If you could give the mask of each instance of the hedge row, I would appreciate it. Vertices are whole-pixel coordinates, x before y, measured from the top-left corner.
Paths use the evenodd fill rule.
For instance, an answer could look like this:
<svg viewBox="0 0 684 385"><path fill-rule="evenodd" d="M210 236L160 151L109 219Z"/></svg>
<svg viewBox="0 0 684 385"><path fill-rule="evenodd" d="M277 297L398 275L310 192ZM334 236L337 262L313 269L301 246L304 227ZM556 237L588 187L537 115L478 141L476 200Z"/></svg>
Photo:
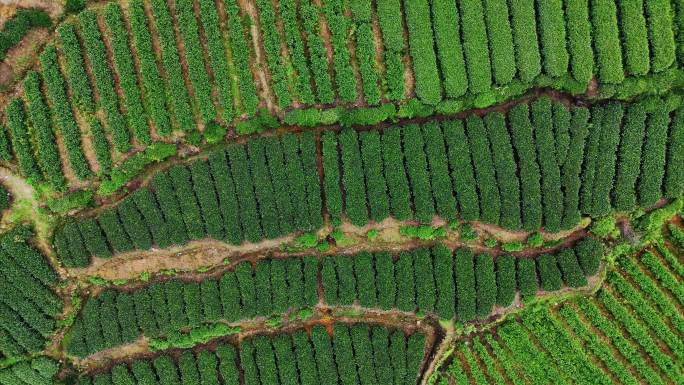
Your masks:
<svg viewBox="0 0 684 385"><path fill-rule="evenodd" d="M449 120L360 132L347 128L338 132L326 131L318 139L313 132L258 138L210 155L208 159L174 167L151 186L156 195L148 205L164 214L145 213L133 197L100 215L92 237L103 238L109 253L148 249L153 245L163 247L209 236L238 244L245 240L253 242L321 227L323 203L333 225L346 220L359 227L391 217L401 220L412 218L429 225L435 215L447 220L479 220L511 229L558 231L576 226L583 215L599 217L616 210L628 210L636 204L648 208L664 196L676 197L684 184L678 161L684 135L680 133L682 107L672 113L665 100L657 99L630 104L611 102L588 109L581 107L570 108L545 98L512 107L506 115L496 112L463 120ZM18 139L26 126L21 103L10 105L10 128L18 133L11 138ZM75 246L76 254L61 256L68 267L88 264L90 252ZM40 177L30 144L16 156L36 168L36 177ZM317 140L321 140L322 176L318 177ZM162 179L171 179L170 190L155 184L169 185ZM68 242L79 244L78 237Z"/></svg>
<svg viewBox="0 0 684 385"><path fill-rule="evenodd" d="M320 102L326 104L332 103L334 99L334 93L331 80L327 58L327 52L324 41L321 35L320 17L318 8L312 4L310 0L300 0L300 10L301 24L305 33L307 46L309 55L309 63L315 84L317 97Z"/></svg>
<svg viewBox="0 0 684 385"><path fill-rule="evenodd" d="M130 293L111 289L87 301L70 334L68 348L70 353L81 357L135 340L142 335L152 338L173 335L183 329L223 320L231 322L259 317L267 317L324 303L330 306L349 306L357 304L365 308L396 309L406 312L433 313L444 319L456 317L463 322L489 316L495 304L506 307L511 304L518 289L523 296L534 296L540 287L547 291L559 290L564 282L573 288L586 285L586 276L596 274L602 254L602 244L594 238L587 238L577 243L575 247L561 250L554 255L548 254L532 259L503 256L495 258L486 254L474 255L470 249L462 248L453 252L441 245L404 252L395 257L386 252L373 255L366 252L351 256L328 256L318 259L313 257L259 260L254 266L249 262L242 262L216 279L211 278L198 283L174 279L153 284ZM318 293L318 287L322 288L322 299Z"/></svg>
<svg viewBox="0 0 684 385"><path fill-rule="evenodd" d="M350 22L349 17L344 14L343 4L342 0L331 0L323 3L322 8L328 28L330 32L330 41L333 51L333 66L338 95L341 100L345 102L353 102L357 99L355 78L351 62L351 56L347 44L347 37L349 33Z"/></svg>
<svg viewBox="0 0 684 385"><path fill-rule="evenodd" d="M28 229L18 228L4 234L0 238L0 298L0 317L3 321L0 325L0 351L4 357L13 357L40 351L44 348L56 326L55 320L62 312L62 299L53 291L58 282L58 276L44 257L29 244L28 240L32 235Z"/></svg>
<svg viewBox="0 0 684 385"><path fill-rule="evenodd" d="M118 81L124 97L123 105L125 109L128 120L128 124L132 131L134 136L139 143L146 145L151 143L151 137L149 127L147 123L147 115L142 103L141 91L138 87L138 82L136 70L134 65L133 56L129 43L127 27L124 23L123 14L121 9L117 4L111 3L105 8L104 15L104 20L106 24L111 47L112 55L114 66L118 75Z"/></svg>
<svg viewBox="0 0 684 385"><path fill-rule="evenodd" d="M128 21L130 26L134 48L138 58L142 88L144 97L144 103L151 118L158 135L165 136L171 134L171 125L170 116L167 107L167 98L163 81L160 74L156 61L155 53L152 44L152 40L150 28L145 11L143 0L131 0L128 5ZM114 11L107 10L106 12L114 13ZM114 5L108 6L114 8Z"/></svg>
<svg viewBox="0 0 684 385"><path fill-rule="evenodd" d="M266 56L266 60L271 75L272 87L277 103L280 108L287 108L291 103L290 86L287 71L289 71L289 63L285 62L285 58L281 54L281 43L279 31L275 28L277 16L272 2L267 0L256 0L262 40Z"/></svg>
<svg viewBox="0 0 684 385"><path fill-rule="evenodd" d="M405 44L403 36L403 20L401 6L401 0L378 0L376 3L378 22L382 36L384 51L385 79L387 86L386 97L390 100L396 101L403 99L405 86L404 75L404 66L402 60Z"/></svg>
<svg viewBox="0 0 684 385"><path fill-rule="evenodd" d="M141 188L114 207L105 210L94 218L69 219L56 231L55 242L64 242L68 246L57 251L59 256L67 267L83 267L89 265L91 256L110 257L112 253L149 249L154 245L162 248L184 244L191 240L209 237L237 244L247 241L256 242L266 238L271 239L298 231L308 231L322 226L320 188L315 168L315 139L306 133L300 137L288 134L280 138L264 138L250 141L246 146L236 144L223 151L212 153L207 160L198 160L187 165L178 165L154 177L149 187Z"/></svg>
<svg viewBox="0 0 684 385"><path fill-rule="evenodd" d="M27 111L36 137L35 143L39 166L49 183L57 189L62 191L66 188L66 183L63 175L57 146L48 107L43 97L41 86L41 80L37 72L29 71L26 76L23 83L23 89L26 100Z"/></svg>
<svg viewBox="0 0 684 385"><path fill-rule="evenodd" d="M416 0L414 1L404 1L404 9L405 17L409 34L409 45L415 80L415 91L417 96L425 103L434 105L441 101L441 94L440 79L437 64L437 59L434 48L434 40L430 17L430 5L427 0Z"/></svg>
<svg viewBox="0 0 684 385"><path fill-rule="evenodd" d="M205 124L213 120L216 116L216 110L212 98L212 87L209 80L209 76L204 61L204 49L201 44L197 22L194 10L193 1L182 0L175 2L175 17L180 30L184 49L184 54L187 65L189 78L192 84L192 93L194 96L194 103L195 107L199 112L200 119ZM217 74L216 77L225 77L225 74Z"/></svg>
<svg viewBox="0 0 684 385"><path fill-rule="evenodd" d="M6 384L29 385L36 385L53 384L55 376L59 369L59 364L51 359L42 356L26 361L22 361L0 370L0 383Z"/></svg>
<svg viewBox="0 0 684 385"><path fill-rule="evenodd" d="M408 335L400 330L391 330L385 327L360 323L352 324L334 323L330 334L323 325L314 325L310 335L303 329L272 335L255 335L241 341L238 346L223 342L214 347L183 351L177 355L161 355L155 358L140 359L114 366L111 370L88 377L84 375L78 379L78 385L161 384L199 383L206 384L238 384L241 378L244 384L301 384L312 385L324 382L352 384L360 381L367 384L378 383L400 385L412 384L417 381L424 358L426 346L425 336L419 332Z"/></svg>
<svg viewBox="0 0 684 385"><path fill-rule="evenodd" d="M299 24L297 12L297 3L293 0L285 0L279 2L279 8L283 23L285 41L289 51L293 67L296 72L295 87L297 96L301 103L308 105L312 105L315 101L313 92L311 88L311 78L309 69L307 63L307 58L303 39L299 29Z"/></svg>
<svg viewBox="0 0 684 385"><path fill-rule="evenodd" d="M78 18L81 35L94 80L93 89L98 94L98 101L106 116L107 125L112 134L113 147L118 151L125 154L130 148L130 134L125 120L120 110L120 103L114 82L114 75L108 63L106 50L98 24L97 15L94 11L88 10L79 14Z"/></svg>

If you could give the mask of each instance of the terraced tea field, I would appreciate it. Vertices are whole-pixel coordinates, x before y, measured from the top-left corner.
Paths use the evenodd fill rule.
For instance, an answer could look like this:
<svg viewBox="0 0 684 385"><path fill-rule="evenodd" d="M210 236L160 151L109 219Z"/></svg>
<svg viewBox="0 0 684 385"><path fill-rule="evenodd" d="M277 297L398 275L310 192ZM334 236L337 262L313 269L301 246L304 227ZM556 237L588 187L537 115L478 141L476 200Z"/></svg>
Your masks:
<svg viewBox="0 0 684 385"><path fill-rule="evenodd" d="M35 0L0 7L0 385L363 385L682 384L684 375L684 7L680 0L71 0L52 2Z"/></svg>

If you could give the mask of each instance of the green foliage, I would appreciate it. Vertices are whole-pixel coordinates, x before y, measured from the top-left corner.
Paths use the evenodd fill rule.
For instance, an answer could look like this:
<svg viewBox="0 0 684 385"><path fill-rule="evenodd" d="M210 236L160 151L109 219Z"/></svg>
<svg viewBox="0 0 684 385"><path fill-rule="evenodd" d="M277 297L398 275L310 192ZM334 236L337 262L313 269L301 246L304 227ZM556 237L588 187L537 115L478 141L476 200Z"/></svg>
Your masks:
<svg viewBox="0 0 684 385"><path fill-rule="evenodd" d="M520 174L522 223L525 230L532 231L540 228L542 221L542 207L541 180L540 166L537 161L533 133L532 125L529 118L529 111L527 105L522 104L511 109L509 113L509 120L513 142L518 158Z"/></svg>
<svg viewBox="0 0 684 385"><path fill-rule="evenodd" d="M20 8L13 17L5 21L0 32L0 60L4 60L7 53L10 49L18 44L32 29L41 28L48 28L52 26L52 22L48 13L40 9L28 8Z"/></svg>
<svg viewBox="0 0 684 385"><path fill-rule="evenodd" d="M167 95L170 109L173 111L177 128L184 131L193 131L195 127L195 123L192 114L188 92L185 84L179 54L176 43L172 17L166 3L160 0L154 0L150 2L154 18L154 23L158 36L158 43L160 47L163 67L166 72L167 88Z"/></svg>
<svg viewBox="0 0 684 385"><path fill-rule="evenodd" d="M142 92L147 110L154 124L157 133L162 136L168 136L171 132L171 125L169 113L167 109L166 87L160 85L164 85L156 61L155 53L152 44L151 32L145 12L143 0L130 0L128 7L128 18L132 34L133 41L138 58L142 87Z"/></svg>
<svg viewBox="0 0 684 385"><path fill-rule="evenodd" d="M107 125L112 134L112 139L114 147L118 152L125 153L130 149L130 136L127 125L120 111L120 102L116 93L113 74L107 62L106 48L97 22L97 14L91 10L86 10L78 15L80 29L94 81L93 86L99 97L99 104L105 112ZM134 111L127 111L130 113Z"/></svg>
<svg viewBox="0 0 684 385"><path fill-rule="evenodd" d="M621 83L624 79L624 73L622 62L621 42L619 36L616 5L613 1L599 0L591 2L591 13L592 23L594 27L594 44L597 61L599 79L604 83L615 84Z"/></svg>
<svg viewBox="0 0 684 385"><path fill-rule="evenodd" d="M97 193L104 196L111 195L139 174L144 168L150 164L161 161L177 154L177 149L174 144L156 143L151 145L144 150L135 154L128 158L112 171L109 179L103 181L99 187Z"/></svg>
<svg viewBox="0 0 684 385"><path fill-rule="evenodd" d="M510 3L510 9L511 23L515 47L516 59L519 75L522 81L526 82L530 82L540 74L541 70L541 60L538 39L537 41L538 32L536 27L535 6L533 1L515 1Z"/></svg>
<svg viewBox="0 0 684 385"><path fill-rule="evenodd" d="M432 105L436 105L441 99L441 88L439 84L439 75L434 47L434 41L430 18L430 7L427 0L417 0L404 3L405 7L404 9L407 25L410 51L416 83L416 94L423 102Z"/></svg>

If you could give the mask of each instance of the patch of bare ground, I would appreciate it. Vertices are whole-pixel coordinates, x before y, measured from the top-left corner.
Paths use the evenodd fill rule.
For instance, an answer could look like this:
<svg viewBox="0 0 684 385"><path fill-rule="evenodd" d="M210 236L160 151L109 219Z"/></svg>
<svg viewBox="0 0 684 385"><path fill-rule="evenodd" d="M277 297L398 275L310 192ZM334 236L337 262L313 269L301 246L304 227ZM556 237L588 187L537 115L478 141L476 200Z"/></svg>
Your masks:
<svg viewBox="0 0 684 385"><path fill-rule="evenodd" d="M240 17L248 16L251 21L250 26L249 35L252 40L252 44L255 56L250 58L250 64L260 96L260 103L274 114L278 109L275 103L273 93L270 87L270 75L267 70L267 64L265 60L265 53L261 37L260 28L260 21L258 17L258 13L253 0L237 0L241 13Z"/></svg>
<svg viewBox="0 0 684 385"><path fill-rule="evenodd" d="M243 340L259 335L271 335L289 333L304 329L309 335L314 326L319 325L325 326L332 334L332 325L336 323L354 324L361 323L382 326L409 334L420 332L426 334L426 351L424 364L432 358L435 348L444 337L440 327L434 320L420 319L412 314L393 311L366 311L357 307L322 307L315 307L313 316L304 321L297 318L289 319L285 317L281 325L276 328L268 326L264 317L226 324L241 329L238 333L229 336L216 338L205 344L194 346L192 350L215 349L218 344L223 343L238 344ZM160 352L153 352L149 346L149 338L142 337L131 343L102 351L82 359L73 358L75 367L84 372L91 374L103 372L121 362L130 362L145 358L150 359L164 353L177 358L182 349L171 349ZM353 311L356 315L346 315Z"/></svg>
<svg viewBox="0 0 684 385"><path fill-rule="evenodd" d="M160 250L153 249L149 251L142 252L138 251L120 254L110 259L95 258L90 266L82 269L69 269L71 276L97 276L110 280L138 278L142 272L157 272L170 270L181 271L194 271L201 267L209 267L222 266L225 260L233 262L245 260L253 260L276 250L282 242L291 242L295 236L289 236L272 240L263 241L255 244L247 243L237 246L230 245L219 241L209 240L194 241L184 246L178 246Z"/></svg>

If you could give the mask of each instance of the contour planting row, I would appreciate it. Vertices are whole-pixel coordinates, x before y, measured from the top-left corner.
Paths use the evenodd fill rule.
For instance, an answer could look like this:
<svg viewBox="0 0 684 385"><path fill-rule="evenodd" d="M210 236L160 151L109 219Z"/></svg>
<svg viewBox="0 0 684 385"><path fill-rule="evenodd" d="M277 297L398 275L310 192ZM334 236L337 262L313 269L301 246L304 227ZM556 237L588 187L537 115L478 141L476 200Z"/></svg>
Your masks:
<svg viewBox="0 0 684 385"><path fill-rule="evenodd" d="M27 242L32 235L29 230L18 228L0 236L0 320L0 359L10 358L40 351L44 348L56 325L54 320L62 313L63 301L54 291L59 278L46 259Z"/></svg>
<svg viewBox="0 0 684 385"><path fill-rule="evenodd" d="M246 145L234 144L201 160L178 166L156 176L149 187L143 188L111 209L104 210L95 217L72 218L57 229L53 245L67 267L89 266L91 256L108 257L115 253L184 244L191 240L208 237L233 244L271 239L294 232L319 229L323 222L322 208L336 226L345 218L358 227L390 217L400 220L416 219L429 225L435 215L447 220L476 220L514 230L555 232L577 226L583 214L598 218L614 210L625 211L653 206L661 197L676 198L684 188L684 110L675 98L649 99L633 104L610 102L589 108L565 106L545 98L515 106L505 115L495 112L462 120L448 120L365 131L346 129L339 132L325 131L317 138L313 132L251 139ZM316 143L321 141L322 178L318 175Z"/></svg>
<svg viewBox="0 0 684 385"><path fill-rule="evenodd" d="M225 151L212 152L206 160L194 161L187 166L178 165L165 172L155 175L149 187L140 189L113 208L102 211L97 217L69 220L55 233L54 244L58 254L66 266L88 266L91 256L110 257L111 253L150 249L154 244L161 248L185 244L189 241L208 237L237 244L275 238L295 232L318 229L322 224L320 188L316 166L316 142L312 132L300 135L286 134L282 138L270 137L251 141L246 145L232 145Z"/></svg>
<svg viewBox="0 0 684 385"><path fill-rule="evenodd" d="M371 2L331 0L319 5L312 1L256 1L256 17L238 6L237 0L180 0L172 4L162 0L130 0L124 10L114 1L99 9L90 9L58 26L56 42L49 44L41 55L39 72L29 72L21 96L11 101L5 113L6 128L0 129L0 160L17 163L22 174L35 181L46 181L61 191L68 183L61 169L69 167L77 179L86 180L95 174L108 174L113 158L137 145L147 145L156 137L169 137L174 130L192 132L216 120L226 124L243 115L253 116L259 104L252 67L256 56L249 25L257 21L261 28L256 37L263 45L270 89L280 109L297 102L301 107L358 101L357 88L367 104L406 101L404 52L410 52L416 95L422 102L433 105L445 100L484 94L489 104L503 86L520 91L533 86L552 86L581 93L595 75L602 84L619 84L626 79L676 69L676 23L682 24L682 7L673 7L670 0L650 0L628 5L605 0L593 4L586 0L508 3L502 0L473 1L378 0L373 8ZM95 159L85 159L84 143L93 143ZM60 158L55 136L60 138L67 156ZM640 93L638 83L631 92Z"/></svg>
<svg viewBox="0 0 684 385"><path fill-rule="evenodd" d="M38 357L29 361L22 361L12 364L11 366L0 369L0 383L4 385L41 385L54 384L53 380L59 369L59 363L45 357Z"/></svg>
<svg viewBox="0 0 684 385"><path fill-rule="evenodd" d="M236 322L319 306L359 306L370 309L395 310L413 313L434 314L441 318L469 321L488 317L495 305L506 307L512 303L517 290L525 298L534 296L540 288L546 291L556 291L567 285L574 288L587 285L586 276L596 275L602 253L602 244L594 238L585 238L573 248L564 249L554 254L545 254L533 259L502 256L495 258L487 254L474 255L468 248L460 248L453 252L440 244L429 250L424 248L394 256L384 252L376 254L364 253L353 256L312 257L262 260L253 265L249 262L241 262L218 278L209 278L199 282L185 282L177 278L152 284L132 291L108 290L86 302L69 335L67 348L70 354L83 357L99 351L133 341L144 335L150 338L173 335L185 328L220 322ZM317 290L322 286L322 298Z"/></svg>
<svg viewBox="0 0 684 385"><path fill-rule="evenodd" d="M475 336L467 342L459 343L451 365L445 371L459 383L468 383L469 378L480 384L525 383L524 378L535 378L545 383L571 384L638 384L663 385L679 381L684 373L680 364L684 353L684 321L679 310L684 304L681 287L677 282L682 276L677 269L682 267L677 259L665 261L648 252L642 255L622 257L613 271L608 273L605 287L592 298L583 298L549 309L522 312L520 318L504 322L495 332ZM497 367L505 369L498 372Z"/></svg>
<svg viewBox="0 0 684 385"><path fill-rule="evenodd" d="M111 170L112 156L128 152L133 144L150 145L153 133L161 137L170 135L174 129L196 131L196 121L208 123L215 119L231 122L235 115L245 111L253 115L257 106L256 90L249 66L250 49L246 42L247 27L242 25L235 0L225 0L226 18L230 25L230 32L223 32L216 3L212 0L200 0L199 13L195 15L192 0L176 1L176 9L171 10L164 0L133 0L128 3L125 11L114 1L99 10L87 10L57 28L56 43L48 44L41 55L39 72L30 71L23 85L23 97L12 100L5 113L8 134L3 126L0 138L0 157L7 162L16 159L22 173L37 182L44 180L60 190L67 186L61 167L70 168L78 179L89 179L95 171L106 174ZM178 18L192 89L187 89L175 35L174 13ZM82 139L93 142L96 159L85 160ZM198 23L206 37L209 62L205 68L199 32ZM67 157L60 160L55 136L62 138ZM157 58L152 42L155 35L161 50L161 61ZM219 90L216 108L211 96L214 85ZM151 9L151 19L146 12L146 2ZM26 104L28 117L22 106L22 98ZM36 130L27 130L27 124ZM86 127L79 128L77 121Z"/></svg>
<svg viewBox="0 0 684 385"><path fill-rule="evenodd" d="M426 352L425 336L418 331L408 335L401 331L361 323L348 325L335 322L329 329L321 325L315 325L309 329L272 335L258 335L241 340L237 346L221 341L216 346L183 351L178 354L164 354L155 358L139 359L127 364L119 364L107 371L90 377L84 375L77 380L78 385L169 384L216 384L237 385L242 384L283 385L358 384L416 385Z"/></svg>
<svg viewBox="0 0 684 385"><path fill-rule="evenodd" d="M623 82L626 76L637 76L664 71L676 64L676 50L674 10L681 13L682 9L667 0L648 0L628 4L618 1L566 1L558 0L542 1L462 0L412 0L403 2L417 96L426 103L436 104L443 98L457 98L467 93L476 94L491 92L494 88L516 83L542 85L553 84L573 90L583 90L594 76L600 83L615 84ZM399 1L378 0L378 18L383 32L400 30L401 16ZM677 24L681 25L682 16L678 15ZM385 27L386 22L398 25Z"/></svg>

